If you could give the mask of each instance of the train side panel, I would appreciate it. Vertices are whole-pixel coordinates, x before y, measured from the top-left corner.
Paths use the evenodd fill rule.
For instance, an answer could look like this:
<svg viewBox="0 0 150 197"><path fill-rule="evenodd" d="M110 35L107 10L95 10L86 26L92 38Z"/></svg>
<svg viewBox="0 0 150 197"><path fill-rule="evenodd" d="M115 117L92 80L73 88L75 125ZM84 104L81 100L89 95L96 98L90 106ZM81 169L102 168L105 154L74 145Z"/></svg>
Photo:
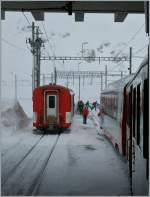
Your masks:
<svg viewBox="0 0 150 197"><path fill-rule="evenodd" d="M129 115L127 121L127 126L126 124L127 132L127 149L128 153L129 169L129 173L132 180L132 186L133 194L136 195L148 195L149 175L149 139L148 120L149 112L148 114L149 98L148 100L149 94L148 69L148 62L147 64L142 66L140 70L136 75L134 79L129 83L127 87L128 101L128 107L127 105Z"/></svg>
<svg viewBox="0 0 150 197"><path fill-rule="evenodd" d="M121 106L122 104L121 99L121 95L119 95L119 92L113 92L108 93L103 93L101 96L101 103L104 107L104 111L103 115L104 117L103 124L101 125L103 129L104 134L113 144L116 149L118 149L122 154L121 137L121 133L120 122L121 118L119 116L121 112Z"/></svg>
<svg viewBox="0 0 150 197"><path fill-rule="evenodd" d="M36 89L35 89L33 93L33 99L32 97L33 103L33 126L37 128L42 128L44 124L43 120L44 114L44 100L43 93L42 89L38 89L40 88Z"/></svg>
<svg viewBox="0 0 150 197"><path fill-rule="evenodd" d="M67 90L63 91L61 91L60 96L60 101L59 105L61 106L59 106L60 112L60 127L67 128L71 126L72 116L72 110L71 95L69 91Z"/></svg>
<svg viewBox="0 0 150 197"><path fill-rule="evenodd" d="M126 156L126 131L125 114L126 116L124 109L126 108L125 105L126 105L124 97L125 91L124 87L128 81L128 80L132 78L132 76L127 76L129 77L123 78L109 85L109 87L101 93L101 102L100 102L104 108L104 114L103 112L104 120L102 126L104 134L112 143L117 150L123 155Z"/></svg>

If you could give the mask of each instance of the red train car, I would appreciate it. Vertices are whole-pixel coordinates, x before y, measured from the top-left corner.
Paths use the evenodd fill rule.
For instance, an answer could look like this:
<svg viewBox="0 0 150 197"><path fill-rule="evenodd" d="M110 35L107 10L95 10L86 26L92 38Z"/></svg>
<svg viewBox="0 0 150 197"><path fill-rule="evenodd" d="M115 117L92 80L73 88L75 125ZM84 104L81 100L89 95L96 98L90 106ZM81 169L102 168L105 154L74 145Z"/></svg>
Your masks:
<svg viewBox="0 0 150 197"><path fill-rule="evenodd" d="M116 81L110 84L108 88L101 93L101 100L100 102L103 107L103 122L101 126L102 126L104 134L112 143L117 150L122 154L125 156L126 154L126 132L124 128L125 123L124 120L125 120L124 117L124 88L127 83L133 76L132 75L127 77L126 77Z"/></svg>
<svg viewBox="0 0 150 197"><path fill-rule="evenodd" d="M45 129L49 128L51 129L55 128L59 128L63 129L71 127L72 117L74 113L74 95L73 91L63 86L54 84L48 84L50 85L41 86L34 89L33 94L33 99L32 97L33 103L33 111L34 115L33 126L37 128L38 129Z"/></svg>
<svg viewBox="0 0 150 197"><path fill-rule="evenodd" d="M101 122L101 126L105 135L126 159L128 161L129 173L131 179L132 193L134 195L148 195L149 181L149 57L147 56L143 61L135 74L126 78L121 79L109 85L109 87L101 93L101 106L103 109L103 121Z"/></svg>
<svg viewBox="0 0 150 197"><path fill-rule="evenodd" d="M140 196L144 195L144 196L148 195L149 191L149 60L147 56L141 64L138 70L134 76L132 80L130 80L126 87L126 112L127 116L126 121L126 129L127 139L126 144L127 144L126 148L127 158L129 162L129 173L132 180L132 191L134 195Z"/></svg>

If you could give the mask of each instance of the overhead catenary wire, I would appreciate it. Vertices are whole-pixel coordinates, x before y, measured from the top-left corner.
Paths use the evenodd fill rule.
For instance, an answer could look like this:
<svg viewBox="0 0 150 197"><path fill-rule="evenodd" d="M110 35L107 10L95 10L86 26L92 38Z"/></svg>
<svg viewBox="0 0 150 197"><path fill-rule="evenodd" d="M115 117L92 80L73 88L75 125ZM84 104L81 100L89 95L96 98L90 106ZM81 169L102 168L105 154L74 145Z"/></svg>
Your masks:
<svg viewBox="0 0 150 197"><path fill-rule="evenodd" d="M22 8L22 13L26 20L29 25L31 26L31 24L29 20L25 14L23 9Z"/></svg>
<svg viewBox="0 0 150 197"><path fill-rule="evenodd" d="M50 42L48 36L45 26L43 22L41 22L43 29L45 34L50 48L54 56L55 56L55 51L54 51ZM49 52L48 51L48 53L49 53Z"/></svg>
<svg viewBox="0 0 150 197"><path fill-rule="evenodd" d="M133 41L138 34L143 28L145 24L145 23L140 26L140 27L135 33L128 41L126 46L124 46L122 50L118 52L119 53L115 56L117 57L126 49L131 41Z"/></svg>
<svg viewBox="0 0 150 197"><path fill-rule="evenodd" d="M149 46L147 44L145 45L141 48L134 52L134 55L142 51L147 47Z"/></svg>
<svg viewBox="0 0 150 197"><path fill-rule="evenodd" d="M14 44L7 40L3 38L2 37L2 41L9 45L10 46L19 50L26 50L27 52L27 49L26 48L22 48Z"/></svg>
<svg viewBox="0 0 150 197"><path fill-rule="evenodd" d="M48 42L49 47L51 50L54 57L56 56L55 52L50 42L46 29L44 24L43 21L41 23L45 34ZM46 54L47 52L50 57L49 51L46 51ZM59 61L57 62L61 65L62 65Z"/></svg>

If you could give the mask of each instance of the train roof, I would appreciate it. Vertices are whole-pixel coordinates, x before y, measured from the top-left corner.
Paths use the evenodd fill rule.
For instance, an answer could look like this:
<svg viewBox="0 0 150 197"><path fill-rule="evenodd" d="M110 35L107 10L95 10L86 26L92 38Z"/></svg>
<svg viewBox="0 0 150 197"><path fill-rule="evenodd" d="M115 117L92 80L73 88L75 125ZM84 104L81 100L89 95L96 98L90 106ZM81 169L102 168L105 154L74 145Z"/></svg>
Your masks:
<svg viewBox="0 0 150 197"><path fill-rule="evenodd" d="M148 53L142 61L138 69L134 75L134 77L128 82L127 87L131 82L132 84L132 82L138 74L143 67L147 65L149 61L149 58Z"/></svg>
<svg viewBox="0 0 150 197"><path fill-rule="evenodd" d="M109 84L107 88L102 91L102 94L106 94L112 92L118 92L122 91L125 86L129 86L127 85L130 84L132 81L140 71L142 68L143 67L147 64L148 64L148 56L147 54L141 63L136 73L125 77L115 81Z"/></svg>
<svg viewBox="0 0 150 197"><path fill-rule="evenodd" d="M141 67L145 66L148 62L148 54L147 54L141 63L140 66ZM138 68L138 70L139 70L139 69Z"/></svg>
<svg viewBox="0 0 150 197"><path fill-rule="evenodd" d="M55 84L50 83L50 84L37 87L36 89L35 87L35 90L38 89L44 90L52 88L53 89L59 89L68 90L70 92L74 92L72 90L66 87L61 85Z"/></svg>
<svg viewBox="0 0 150 197"><path fill-rule="evenodd" d="M102 91L102 94L106 94L112 92L118 92L122 91L125 85L132 79L134 75L132 73L131 75L124 77L111 83L109 83L107 88Z"/></svg>

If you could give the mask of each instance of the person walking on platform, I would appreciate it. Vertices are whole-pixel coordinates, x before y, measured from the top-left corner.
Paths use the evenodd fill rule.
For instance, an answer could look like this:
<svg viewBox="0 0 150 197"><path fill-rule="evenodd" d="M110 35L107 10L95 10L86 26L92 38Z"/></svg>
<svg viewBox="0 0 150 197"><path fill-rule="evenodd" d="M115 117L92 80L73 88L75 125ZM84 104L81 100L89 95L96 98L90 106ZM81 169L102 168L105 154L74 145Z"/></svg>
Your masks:
<svg viewBox="0 0 150 197"><path fill-rule="evenodd" d="M93 101L93 105L96 112L97 102L98 101L96 101L94 103Z"/></svg>
<svg viewBox="0 0 150 197"><path fill-rule="evenodd" d="M85 105L86 105L87 109L89 108L89 101L87 101Z"/></svg>
<svg viewBox="0 0 150 197"><path fill-rule="evenodd" d="M81 114L84 106L84 104L82 100L81 100L79 101L78 102L78 107L77 107L79 114Z"/></svg>
<svg viewBox="0 0 150 197"><path fill-rule="evenodd" d="M89 113L88 108L85 106L87 105L85 105L82 111L83 120L83 124L86 124L87 122L87 117Z"/></svg>
<svg viewBox="0 0 150 197"><path fill-rule="evenodd" d="M103 128L104 120L104 107L101 103L98 115L99 116L100 124L100 128L102 129Z"/></svg>

